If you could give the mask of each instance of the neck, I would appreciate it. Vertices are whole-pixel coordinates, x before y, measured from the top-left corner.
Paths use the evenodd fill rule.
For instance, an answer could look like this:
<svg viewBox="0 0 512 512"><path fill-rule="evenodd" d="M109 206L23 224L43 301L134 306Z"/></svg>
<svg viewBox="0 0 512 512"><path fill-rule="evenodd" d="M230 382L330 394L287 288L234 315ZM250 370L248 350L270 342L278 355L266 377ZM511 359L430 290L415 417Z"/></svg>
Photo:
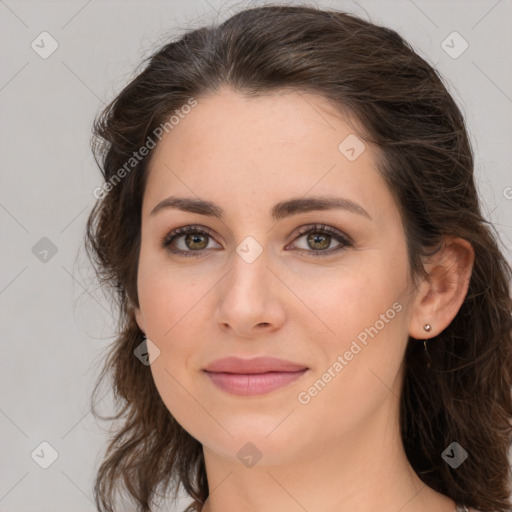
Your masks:
<svg viewBox="0 0 512 512"><path fill-rule="evenodd" d="M428 487L420 480L407 460L399 432L398 415L390 414L389 403L378 410L374 418L332 442L318 443L310 451L305 445L298 455L283 459L282 464L263 465L259 463L251 467L246 467L237 460L228 459L203 446L210 495L201 512L224 512L228 510L238 510L242 512L280 512L284 511L361 512L389 511L412 512L454 512L456 507L454 501Z"/></svg>

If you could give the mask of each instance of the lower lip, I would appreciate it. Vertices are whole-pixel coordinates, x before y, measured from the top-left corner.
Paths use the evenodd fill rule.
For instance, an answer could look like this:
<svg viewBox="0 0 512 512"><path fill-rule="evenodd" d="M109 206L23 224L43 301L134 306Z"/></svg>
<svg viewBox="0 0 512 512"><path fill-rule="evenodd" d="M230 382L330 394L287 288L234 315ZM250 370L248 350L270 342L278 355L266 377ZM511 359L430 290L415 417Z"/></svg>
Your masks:
<svg viewBox="0 0 512 512"><path fill-rule="evenodd" d="M215 385L224 391L234 395L245 396L261 395L292 383L306 373L307 369L293 372L270 372L259 374L238 374L219 372L205 372Z"/></svg>

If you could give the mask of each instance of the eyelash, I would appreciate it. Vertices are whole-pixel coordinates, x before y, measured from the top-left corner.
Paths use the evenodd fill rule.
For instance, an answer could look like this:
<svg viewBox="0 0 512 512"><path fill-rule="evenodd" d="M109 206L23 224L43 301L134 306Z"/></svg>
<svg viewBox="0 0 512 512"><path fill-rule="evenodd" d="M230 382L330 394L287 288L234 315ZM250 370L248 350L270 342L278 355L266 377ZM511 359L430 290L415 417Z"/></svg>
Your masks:
<svg viewBox="0 0 512 512"><path fill-rule="evenodd" d="M316 224L312 226L304 226L299 229L297 239L310 233L319 233L328 235L332 237L342 245L336 249L320 250L309 250L299 249L299 252L306 253L316 256L324 256L339 252L353 245L352 241L337 230L321 224ZM202 257L205 249L194 251L190 250L184 251L170 248L173 241L180 236L185 235L190 233L203 234L213 238L209 230L203 227L195 225L190 225L175 229L166 235L161 241L161 246L171 253L189 257Z"/></svg>

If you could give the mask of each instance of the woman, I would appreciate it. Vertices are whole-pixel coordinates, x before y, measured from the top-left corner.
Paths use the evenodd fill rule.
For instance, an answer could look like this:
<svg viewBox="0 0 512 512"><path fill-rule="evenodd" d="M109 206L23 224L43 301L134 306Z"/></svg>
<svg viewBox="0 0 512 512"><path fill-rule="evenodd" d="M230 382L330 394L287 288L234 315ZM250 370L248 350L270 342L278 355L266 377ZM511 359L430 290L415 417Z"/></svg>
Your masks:
<svg viewBox="0 0 512 512"><path fill-rule="evenodd" d="M95 498L99 511L114 511L114 493L122 486L141 511L150 511L153 501L181 485L194 500L190 510L311 511L511 511L507 452L511 433L511 272L489 223L482 216L473 174L473 157L462 114L435 71L395 32L344 13L299 6L268 6L241 11L220 25L191 31L153 54L144 70L120 93L95 123L96 149L106 183L95 192L98 201L88 221L87 246L101 280L112 287L120 307L120 333L105 362L101 380L110 373L119 403L119 426L96 477Z"/></svg>

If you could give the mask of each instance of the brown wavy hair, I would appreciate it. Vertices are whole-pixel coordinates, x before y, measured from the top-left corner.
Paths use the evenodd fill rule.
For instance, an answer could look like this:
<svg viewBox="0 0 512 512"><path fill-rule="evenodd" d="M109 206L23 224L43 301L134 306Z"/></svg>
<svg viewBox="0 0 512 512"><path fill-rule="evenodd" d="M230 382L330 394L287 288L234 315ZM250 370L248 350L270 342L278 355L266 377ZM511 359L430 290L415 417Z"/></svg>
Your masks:
<svg viewBox="0 0 512 512"><path fill-rule="evenodd" d="M400 427L405 450L410 463L425 484L452 499L485 512L510 512L510 472L507 454L511 442L512 332L511 269L499 245L499 236L492 224L483 217L475 184L473 153L462 114L437 71L394 31L342 12L305 6L270 5L242 10L220 24L192 30L162 46L143 62L144 68L95 119L92 148L106 184L167 118L192 98L199 100L225 86L248 96L289 89L319 94L360 124L354 131L379 150L378 167L399 207L406 236L411 277L416 280L426 276L421 258L441 249L446 234L461 237L473 244L475 258L468 293L456 317L446 329L429 341L430 369L427 365L422 344L410 337L404 360L405 370L400 409ZM94 416L118 422L95 478L94 497L100 512L114 512L114 494L122 491L145 512L170 489L178 496L180 485L200 507L209 495L202 446L177 423L158 394L149 366L142 365L133 353L144 337L136 322L133 306L138 306L137 279L142 203L151 151L97 201L87 221L85 245L100 284L109 290L119 312L117 333L91 397ZM118 408L114 416L101 416L95 409L99 385L108 374ZM450 467L440 455L451 442L457 441L470 455L456 470Z"/></svg>

